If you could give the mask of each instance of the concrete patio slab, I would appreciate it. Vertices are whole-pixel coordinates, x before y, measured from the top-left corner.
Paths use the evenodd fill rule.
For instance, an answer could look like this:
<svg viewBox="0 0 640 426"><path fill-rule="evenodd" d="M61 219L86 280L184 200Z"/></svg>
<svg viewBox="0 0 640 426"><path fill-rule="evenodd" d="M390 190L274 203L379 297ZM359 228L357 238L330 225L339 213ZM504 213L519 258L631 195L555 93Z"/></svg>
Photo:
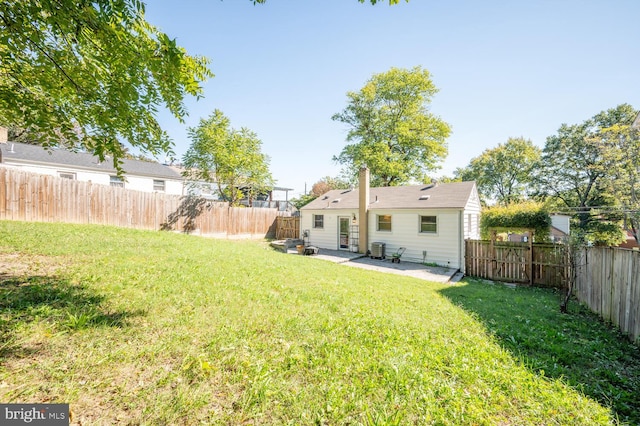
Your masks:
<svg viewBox="0 0 640 426"><path fill-rule="evenodd" d="M379 259L372 259L361 254L344 251L320 249L319 255L309 256L309 257L331 261L331 262L343 264L348 266L388 273L409 276L434 282L450 282L453 278L461 275L458 270L444 267L426 266L422 264L402 261L399 263L392 263L390 259L381 260ZM298 255L296 249L289 249L286 253Z"/></svg>

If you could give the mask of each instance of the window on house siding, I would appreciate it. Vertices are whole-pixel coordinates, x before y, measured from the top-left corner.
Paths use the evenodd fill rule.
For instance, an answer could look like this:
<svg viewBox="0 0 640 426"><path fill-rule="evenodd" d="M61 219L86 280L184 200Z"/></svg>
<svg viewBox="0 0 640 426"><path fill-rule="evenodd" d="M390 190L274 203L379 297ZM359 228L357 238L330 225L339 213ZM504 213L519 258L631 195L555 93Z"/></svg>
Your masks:
<svg viewBox="0 0 640 426"><path fill-rule="evenodd" d="M391 215L378 215L377 218L377 230L380 231L386 231L390 232L392 230Z"/></svg>
<svg viewBox="0 0 640 426"><path fill-rule="evenodd" d="M124 180L120 177L115 175L111 175L110 178L110 186L117 187L124 187Z"/></svg>
<svg viewBox="0 0 640 426"><path fill-rule="evenodd" d="M313 228L324 228L324 215L313 215Z"/></svg>
<svg viewBox="0 0 640 426"><path fill-rule="evenodd" d="M58 172L58 177L65 179L74 180L76 180L76 173L70 172Z"/></svg>
<svg viewBox="0 0 640 426"><path fill-rule="evenodd" d="M420 232L423 233L436 233L437 231L437 217L435 216L420 216Z"/></svg>
<svg viewBox="0 0 640 426"><path fill-rule="evenodd" d="M153 189L154 191L163 192L165 191L165 181L163 180L153 180Z"/></svg>

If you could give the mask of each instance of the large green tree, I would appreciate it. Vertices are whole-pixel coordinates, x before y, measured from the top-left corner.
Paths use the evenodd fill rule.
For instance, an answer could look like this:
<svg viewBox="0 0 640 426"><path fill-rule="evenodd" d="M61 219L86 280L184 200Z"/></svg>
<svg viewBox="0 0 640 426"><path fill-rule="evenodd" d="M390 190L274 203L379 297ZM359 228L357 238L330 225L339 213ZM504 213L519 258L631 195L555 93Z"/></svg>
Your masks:
<svg viewBox="0 0 640 426"><path fill-rule="evenodd" d="M209 182L217 185L219 193L232 205L236 205L244 197L252 198L261 192L272 189L274 182L269 169L269 158L261 152L261 142L255 133L245 128L238 130L232 128L229 120L221 111L216 109L207 119L201 119L198 126L189 128L189 135L192 142L183 159L184 176L193 182Z"/></svg>
<svg viewBox="0 0 640 426"><path fill-rule="evenodd" d="M455 174L465 181L475 180L483 201L493 200L500 205L506 205L523 201L527 198L527 193L533 180L531 172L540 159L541 149L537 147L529 140L521 138L509 138L506 143L497 145L497 147L485 150L480 156L473 158L468 166L456 170Z"/></svg>
<svg viewBox="0 0 640 426"><path fill-rule="evenodd" d="M617 244L624 238L619 225L620 213L615 211L619 201L612 189L620 168L620 154L608 140L603 130L618 125L630 126L637 113L629 104L624 104L602 112L580 124L572 125L563 124L556 134L547 138L540 163L536 169L538 193L547 198L558 201L571 210L576 212L578 232L584 235L585 240L597 244Z"/></svg>
<svg viewBox="0 0 640 426"><path fill-rule="evenodd" d="M339 155L334 157L335 161L346 167L346 174L355 176L362 165L366 165L370 169L373 186L391 186L404 184L413 179L420 181L425 180L427 172L435 170L447 154L446 140L451 131L450 126L429 110L431 100L438 90L434 84L428 71L419 66L412 69L391 68L388 72L373 75L360 91L347 93L348 105L342 112L333 115L332 119L348 125L347 144Z"/></svg>
<svg viewBox="0 0 640 426"><path fill-rule="evenodd" d="M75 148L83 148L94 153L103 160L108 153L117 167L124 154L123 141L154 155L171 151L171 141L157 121L156 112L161 108L167 108L180 120L186 115L184 100L187 95L202 96L201 82L212 75L204 58L189 55L172 39L144 19L144 3L137 0L32 0L28 1L0 0L0 125L12 125L27 130L46 146L55 146L62 142Z"/></svg>

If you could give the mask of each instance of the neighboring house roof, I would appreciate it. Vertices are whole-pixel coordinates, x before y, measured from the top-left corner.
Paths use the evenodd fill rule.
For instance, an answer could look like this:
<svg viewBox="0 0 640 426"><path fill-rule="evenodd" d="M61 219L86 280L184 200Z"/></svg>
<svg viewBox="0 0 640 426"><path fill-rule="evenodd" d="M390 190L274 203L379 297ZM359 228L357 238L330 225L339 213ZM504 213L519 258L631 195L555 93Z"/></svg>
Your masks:
<svg viewBox="0 0 640 426"><path fill-rule="evenodd" d="M633 128L640 129L640 111L634 120L631 126Z"/></svg>
<svg viewBox="0 0 640 426"><path fill-rule="evenodd" d="M110 159L101 163L97 157L92 154L84 152L73 152L62 148L58 148L49 150L37 145L33 145L14 142L10 142L1 146L3 162L10 160L24 164L41 165L54 165L72 168L115 174L116 171ZM123 159L122 167L126 174L139 176L158 177L177 180L183 180L182 176L175 170L168 166L159 163L127 159Z"/></svg>
<svg viewBox="0 0 640 426"><path fill-rule="evenodd" d="M375 187L370 189L370 209L429 209L448 208L463 209L467 204L475 189L475 181L437 184L385 187ZM357 188L352 190L333 190L326 193L300 209L302 210L319 210L358 209L359 197L359 192Z"/></svg>

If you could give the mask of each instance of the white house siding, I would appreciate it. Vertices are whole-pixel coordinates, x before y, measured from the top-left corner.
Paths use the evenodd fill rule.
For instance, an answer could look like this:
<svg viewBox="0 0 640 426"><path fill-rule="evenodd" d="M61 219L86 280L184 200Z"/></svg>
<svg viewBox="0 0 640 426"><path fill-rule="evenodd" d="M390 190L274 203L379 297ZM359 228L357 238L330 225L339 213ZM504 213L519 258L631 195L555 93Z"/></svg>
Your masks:
<svg viewBox="0 0 640 426"><path fill-rule="evenodd" d="M480 239L480 230L479 225L481 209L481 206L477 191L473 191L465 207L463 215L464 223L464 239Z"/></svg>
<svg viewBox="0 0 640 426"><path fill-rule="evenodd" d="M71 173L75 176L75 180L103 185L110 185L110 176L116 173L109 174L105 172L77 169L79 168L71 168L60 165L52 166L40 165L13 164L7 160L3 165L9 167L18 169L29 172L59 177L61 173ZM136 190L146 192L154 192L154 180L163 180L165 183L165 193L176 195L183 195L183 186L182 181L168 179L160 177L137 176L127 175L124 187L128 189Z"/></svg>
<svg viewBox="0 0 640 426"><path fill-rule="evenodd" d="M449 209L435 210L399 210L370 210L369 227L369 244L376 242L384 242L387 256L395 252L401 247L406 247L406 252L402 255L402 260L422 263L423 259L423 251L426 251L426 262L458 269L464 265L460 249L462 243L461 226L461 218L462 210ZM420 233L420 216L437 216L437 233ZM390 214L392 218L392 232L377 231L377 214Z"/></svg>
<svg viewBox="0 0 640 426"><path fill-rule="evenodd" d="M301 215L300 226L300 236L304 230L309 230L309 243L320 248L338 250L338 217L347 217L352 218L354 213L358 217L358 212L355 210L304 210ZM324 215L324 228L313 228L313 215Z"/></svg>
<svg viewBox="0 0 640 426"><path fill-rule="evenodd" d="M146 192L157 192L154 189L154 180L164 181L165 187L164 193L176 195L182 195L182 182L159 177L126 176L125 188L135 190Z"/></svg>
<svg viewBox="0 0 640 426"><path fill-rule="evenodd" d="M60 173L73 173L78 181L82 181L86 182L90 181L98 184L109 185L110 181L109 175L100 172L84 171L61 166L59 167L55 167L40 165L22 165L12 164L7 161L4 166L22 170L23 171L47 175L54 176L59 176Z"/></svg>

